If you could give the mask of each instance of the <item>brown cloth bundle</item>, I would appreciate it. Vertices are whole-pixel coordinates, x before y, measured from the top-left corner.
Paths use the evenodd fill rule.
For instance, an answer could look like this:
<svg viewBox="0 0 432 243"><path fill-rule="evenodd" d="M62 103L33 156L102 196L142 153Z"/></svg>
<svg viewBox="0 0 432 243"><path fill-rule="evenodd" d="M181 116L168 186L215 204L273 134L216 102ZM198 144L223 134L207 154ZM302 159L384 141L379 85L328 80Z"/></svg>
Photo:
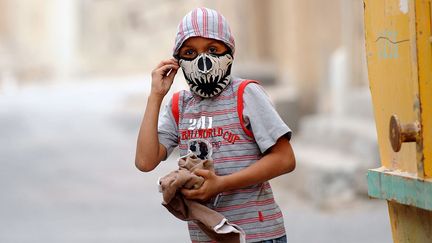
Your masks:
<svg viewBox="0 0 432 243"><path fill-rule="evenodd" d="M178 164L180 169L173 171L159 180L159 186L163 196L163 201L162 205L168 209L174 216L184 221L193 221L212 239L218 242L237 243L241 243L245 242L245 235L243 230L235 224L230 224L225 217L221 214L195 201L186 199L183 196L180 192L181 188L192 189L198 189L204 182L205 179L192 173L197 169L215 170L214 169L212 160L201 160L192 153L184 157L180 158Z"/></svg>

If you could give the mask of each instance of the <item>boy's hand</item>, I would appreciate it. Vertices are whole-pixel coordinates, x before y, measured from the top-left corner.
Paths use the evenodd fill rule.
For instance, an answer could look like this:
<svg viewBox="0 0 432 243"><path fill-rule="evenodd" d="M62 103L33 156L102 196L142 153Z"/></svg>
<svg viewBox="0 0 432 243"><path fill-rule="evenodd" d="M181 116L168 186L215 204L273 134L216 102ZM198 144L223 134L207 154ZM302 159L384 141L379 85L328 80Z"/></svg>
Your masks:
<svg viewBox="0 0 432 243"><path fill-rule="evenodd" d="M175 76L179 68L178 62L176 59L172 58L170 59L164 60L160 62L157 66L152 72L152 79L151 94L156 95L162 98L166 95L170 88L173 82Z"/></svg>
<svg viewBox="0 0 432 243"><path fill-rule="evenodd" d="M201 187L197 189L182 189L181 192L184 196L186 199L203 201L204 202L209 200L209 199L223 191L222 187L223 181L222 177L221 176L217 176L213 171L207 170L199 169L193 172L195 174L204 178L205 180Z"/></svg>

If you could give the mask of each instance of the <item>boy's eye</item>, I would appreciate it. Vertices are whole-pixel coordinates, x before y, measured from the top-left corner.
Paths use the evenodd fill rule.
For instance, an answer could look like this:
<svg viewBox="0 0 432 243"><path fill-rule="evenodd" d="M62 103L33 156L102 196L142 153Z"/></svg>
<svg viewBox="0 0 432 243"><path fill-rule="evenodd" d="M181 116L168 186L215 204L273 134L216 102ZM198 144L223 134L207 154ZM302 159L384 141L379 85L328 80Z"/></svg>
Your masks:
<svg viewBox="0 0 432 243"><path fill-rule="evenodd" d="M194 55L195 51L191 49L189 49L185 51L184 54L190 56L190 55Z"/></svg>
<svg viewBox="0 0 432 243"><path fill-rule="evenodd" d="M210 52L208 53L217 53L217 48L215 47L210 47L208 51Z"/></svg>
<svg viewBox="0 0 432 243"><path fill-rule="evenodd" d="M181 58L192 59L196 57L197 55L196 51L194 49L190 48L189 49L185 49L180 51L179 56Z"/></svg>

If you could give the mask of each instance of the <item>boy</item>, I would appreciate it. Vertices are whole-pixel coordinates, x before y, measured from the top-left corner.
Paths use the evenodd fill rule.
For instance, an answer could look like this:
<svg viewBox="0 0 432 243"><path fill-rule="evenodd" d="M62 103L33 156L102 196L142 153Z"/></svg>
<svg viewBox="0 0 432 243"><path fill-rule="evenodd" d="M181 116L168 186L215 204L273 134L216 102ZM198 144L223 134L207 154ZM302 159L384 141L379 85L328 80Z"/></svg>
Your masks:
<svg viewBox="0 0 432 243"><path fill-rule="evenodd" d="M290 144L291 130L284 124L261 87L257 83L232 77L230 72L235 50L234 38L224 17L214 10L199 7L186 15L179 25L173 52L173 58L162 61L152 72L152 86L145 113L138 137L136 156L136 165L139 170L147 172L153 170L161 161L165 160L175 147L179 146L181 157L196 148L197 141L210 146L203 151L210 150L216 172L205 170L199 170L194 173L206 180L199 189L181 191L185 198L202 202L214 210L223 214L230 222L238 225L245 231L247 242L286 242L285 230L281 211L275 202L268 180L292 171L295 167L295 158ZM170 88L177 71L181 66L190 90L175 94L159 118L159 112L162 100ZM192 242L210 242L209 238L192 222L188 222L190 235Z"/></svg>

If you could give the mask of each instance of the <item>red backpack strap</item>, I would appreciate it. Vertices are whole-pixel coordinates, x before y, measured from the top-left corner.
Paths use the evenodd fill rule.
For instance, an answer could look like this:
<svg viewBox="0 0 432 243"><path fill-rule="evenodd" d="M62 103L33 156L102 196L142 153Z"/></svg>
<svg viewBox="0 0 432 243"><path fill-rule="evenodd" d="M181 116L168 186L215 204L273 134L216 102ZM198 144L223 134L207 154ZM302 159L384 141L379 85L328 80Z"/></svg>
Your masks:
<svg viewBox="0 0 432 243"><path fill-rule="evenodd" d="M252 131L247 128L244 123L243 112L244 105L243 102L243 94L245 89L247 85L251 83L255 83L259 84L259 82L255 80L243 80L239 86L237 93L237 111L240 122L241 125L244 131L248 136L252 138L254 137Z"/></svg>
<svg viewBox="0 0 432 243"><path fill-rule="evenodd" d="M175 94L174 92L172 99L172 103L171 107L174 118L177 125L178 127L179 123L179 96L180 92L176 92Z"/></svg>

